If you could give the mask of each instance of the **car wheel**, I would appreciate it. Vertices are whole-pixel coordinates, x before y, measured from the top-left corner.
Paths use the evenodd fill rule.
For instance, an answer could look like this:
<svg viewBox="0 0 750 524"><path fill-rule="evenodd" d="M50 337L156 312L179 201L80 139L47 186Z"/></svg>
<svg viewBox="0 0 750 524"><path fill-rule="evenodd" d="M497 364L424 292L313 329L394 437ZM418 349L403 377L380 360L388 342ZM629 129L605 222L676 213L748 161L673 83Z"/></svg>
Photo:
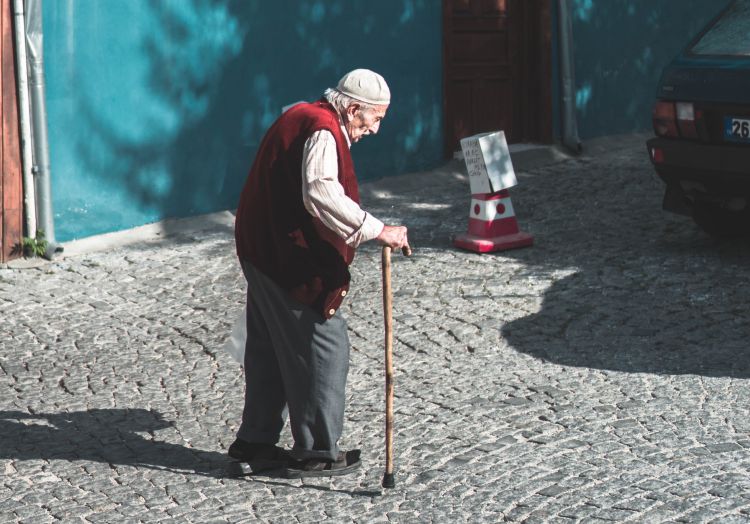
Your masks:
<svg viewBox="0 0 750 524"><path fill-rule="evenodd" d="M750 212L746 209L739 211L728 209L716 203L702 201L698 200L693 204L693 218L695 222L700 228L713 237L724 238L734 238L744 236L750 234Z"/></svg>

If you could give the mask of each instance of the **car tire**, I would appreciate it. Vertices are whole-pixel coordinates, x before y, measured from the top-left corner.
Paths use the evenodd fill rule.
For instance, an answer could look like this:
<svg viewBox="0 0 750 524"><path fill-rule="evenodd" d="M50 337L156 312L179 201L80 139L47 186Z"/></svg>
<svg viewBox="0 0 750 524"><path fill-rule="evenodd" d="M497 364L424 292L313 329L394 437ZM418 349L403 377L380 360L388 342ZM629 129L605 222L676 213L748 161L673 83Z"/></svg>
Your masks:
<svg viewBox="0 0 750 524"><path fill-rule="evenodd" d="M693 220L701 229L712 237L723 238L735 238L750 235L750 212L746 209L739 211L731 210L715 203L697 200L693 206Z"/></svg>

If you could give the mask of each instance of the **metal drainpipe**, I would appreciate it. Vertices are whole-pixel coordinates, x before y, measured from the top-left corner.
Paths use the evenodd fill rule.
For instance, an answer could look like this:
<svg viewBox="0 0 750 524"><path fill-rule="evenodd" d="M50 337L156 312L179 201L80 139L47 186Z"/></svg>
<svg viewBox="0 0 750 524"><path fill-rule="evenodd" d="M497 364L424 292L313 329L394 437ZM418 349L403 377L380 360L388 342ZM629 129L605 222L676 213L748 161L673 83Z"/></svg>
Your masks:
<svg viewBox="0 0 750 524"><path fill-rule="evenodd" d="M30 71L30 89L35 163L34 170L36 177L36 188L39 217L38 227L43 230L48 243L45 258L51 259L55 253L61 252L64 248L56 242L55 236L51 195L49 149L47 130L47 115L46 108L43 51L42 0L26 0L26 34Z"/></svg>
<svg viewBox="0 0 750 524"><path fill-rule="evenodd" d="M16 51L17 83L21 139L24 204L24 218L26 235L31 238L35 238L37 233L36 200L36 194L32 169L33 162L29 107L28 76L27 65L24 14L23 0L14 0L13 6L14 10L14 35Z"/></svg>
<svg viewBox="0 0 750 524"><path fill-rule="evenodd" d="M558 0L559 45L560 49L560 70L562 117L562 144L578 155L582 150L582 145L578 134L576 114L575 85L575 69L573 59L573 45L572 24L569 7L567 0Z"/></svg>

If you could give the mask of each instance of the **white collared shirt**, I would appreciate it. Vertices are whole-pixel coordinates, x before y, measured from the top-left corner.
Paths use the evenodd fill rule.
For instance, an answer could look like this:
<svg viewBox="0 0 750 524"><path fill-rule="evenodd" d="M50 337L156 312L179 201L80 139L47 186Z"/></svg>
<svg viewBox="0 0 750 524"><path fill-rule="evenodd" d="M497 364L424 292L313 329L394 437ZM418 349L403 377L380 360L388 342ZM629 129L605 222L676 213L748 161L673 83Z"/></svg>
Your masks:
<svg viewBox="0 0 750 524"><path fill-rule="evenodd" d="M362 209L359 205L346 195L343 187L338 180L338 158L335 138L329 130L318 130L305 142L302 161L302 194L305 207L313 216L320 219L323 224L346 241L348 245L355 248L363 242L376 238L383 231L384 223ZM351 146L346 130L342 127L343 133L347 140L347 146Z"/></svg>

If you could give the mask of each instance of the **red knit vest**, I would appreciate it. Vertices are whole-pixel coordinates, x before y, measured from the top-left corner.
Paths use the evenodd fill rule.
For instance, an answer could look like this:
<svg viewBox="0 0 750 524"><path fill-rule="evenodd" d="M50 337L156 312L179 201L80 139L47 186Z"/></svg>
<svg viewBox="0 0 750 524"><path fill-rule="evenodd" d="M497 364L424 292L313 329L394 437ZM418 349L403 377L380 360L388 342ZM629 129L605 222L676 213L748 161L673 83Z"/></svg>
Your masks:
<svg viewBox="0 0 750 524"><path fill-rule="evenodd" d="M359 192L349 147L334 108L325 101L301 103L288 110L268 130L261 144L240 197L235 224L235 236L237 252L240 259L252 264L298 301L314 308L325 318L330 318L339 307L349 288L350 276L348 267L354 256L354 250L307 211L303 203L301 171L304 144L314 132L325 129L332 133L336 142L338 158L338 178L348 197L359 203Z"/></svg>

